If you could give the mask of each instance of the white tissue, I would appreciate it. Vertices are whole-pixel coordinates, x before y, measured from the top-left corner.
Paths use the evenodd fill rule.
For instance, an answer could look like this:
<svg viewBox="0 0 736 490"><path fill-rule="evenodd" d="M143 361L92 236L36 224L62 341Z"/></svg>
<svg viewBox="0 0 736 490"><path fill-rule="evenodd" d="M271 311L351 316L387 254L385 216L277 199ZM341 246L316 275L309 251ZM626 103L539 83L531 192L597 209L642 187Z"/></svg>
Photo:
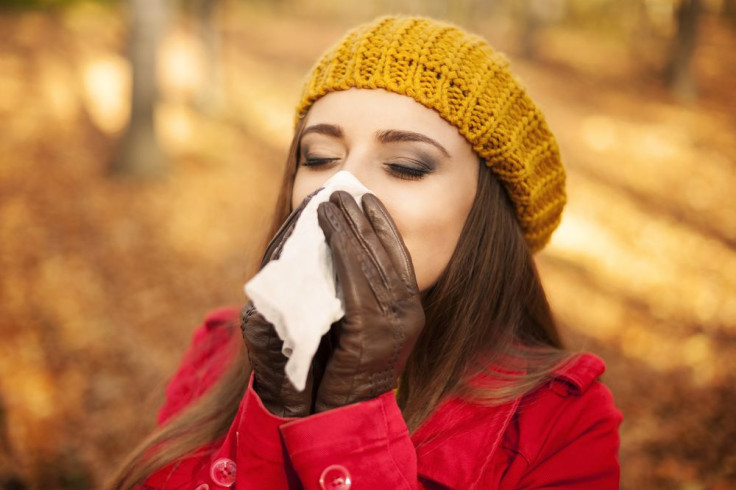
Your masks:
<svg viewBox="0 0 736 490"><path fill-rule="evenodd" d="M245 286L244 290L259 312L274 325L277 334L284 342L282 351L288 359L285 370L290 381L300 392L304 389L311 362L317 350L321 337L329 330L330 325L344 316L344 305L336 290L336 283L331 254L324 235L318 223L317 208L320 203L328 200L331 194L337 190L348 191L360 205L363 195L370 192L356 177L346 171L340 171L328 180L321 191L314 195L302 212L291 235L285 242L279 259L268 262Z"/></svg>

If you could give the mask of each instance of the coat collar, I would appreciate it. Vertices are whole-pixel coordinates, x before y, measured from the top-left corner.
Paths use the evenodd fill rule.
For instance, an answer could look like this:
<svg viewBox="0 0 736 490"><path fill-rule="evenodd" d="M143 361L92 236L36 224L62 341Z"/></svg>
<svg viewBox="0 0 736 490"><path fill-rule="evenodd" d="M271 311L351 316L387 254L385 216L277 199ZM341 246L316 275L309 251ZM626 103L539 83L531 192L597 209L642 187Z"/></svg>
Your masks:
<svg viewBox="0 0 736 490"><path fill-rule="evenodd" d="M451 488L471 488L482 472L479 466L479 457L484 458L483 467L488 463L498 450L505 431L520 402L518 399L510 403L493 407L482 407L457 399L451 399L441 405L432 417L419 428L412 437L417 453L419 475ZM452 470L448 472L448 462L452 462Z"/></svg>
<svg viewBox="0 0 736 490"><path fill-rule="evenodd" d="M451 398L440 405L431 417L413 434L412 439L417 451L418 471L421 476L450 488L474 488L478 480L499 449L506 431L523 398L501 405L488 407L475 404L456 398ZM552 379L547 386L561 396L579 396L603 373L605 366L601 359L591 354L584 354L574 357L553 373Z"/></svg>

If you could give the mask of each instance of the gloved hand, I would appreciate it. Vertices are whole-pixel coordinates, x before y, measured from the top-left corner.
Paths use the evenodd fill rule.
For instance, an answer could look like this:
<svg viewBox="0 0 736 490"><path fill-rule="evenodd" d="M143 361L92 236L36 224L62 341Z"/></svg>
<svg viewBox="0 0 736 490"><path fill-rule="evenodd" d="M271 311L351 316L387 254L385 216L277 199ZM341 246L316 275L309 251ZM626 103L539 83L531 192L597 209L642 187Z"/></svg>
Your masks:
<svg viewBox="0 0 736 490"><path fill-rule="evenodd" d="M307 379L305 390L301 392L297 391L288 379L285 373L286 356L282 354L283 341L279 338L272 324L265 319L249 301L242 310L241 319L241 328L248 353L249 362L254 372L254 389L266 407L272 414L283 417L302 417L310 413L312 403L313 377L311 371ZM309 201L320 189L308 196L289 216L268 245L261 264L261 268L271 261L279 258L285 242L291 234L299 217ZM317 363L321 362L315 357ZM326 362L323 358L322 363Z"/></svg>
<svg viewBox="0 0 736 490"><path fill-rule="evenodd" d="M287 359L282 353L283 342L276 333L272 324L267 321L256 309L250 300L242 310L241 320L241 327L247 348L249 361L254 373L254 388L264 405L272 414L282 417L300 417L308 415L310 411L312 398L312 375L308 376L304 392L298 392L287 378L285 372L285 366Z"/></svg>
<svg viewBox="0 0 736 490"><path fill-rule="evenodd" d="M424 325L425 317L409 253L387 211L375 196L367 194L363 197L364 215L351 195L343 191L337 191L331 195L329 202L321 203L318 209L318 218L332 252L334 264L345 302L346 316L333 326L331 332L335 346L317 390L314 411L319 412L374 398L394 388L418 337Z"/></svg>

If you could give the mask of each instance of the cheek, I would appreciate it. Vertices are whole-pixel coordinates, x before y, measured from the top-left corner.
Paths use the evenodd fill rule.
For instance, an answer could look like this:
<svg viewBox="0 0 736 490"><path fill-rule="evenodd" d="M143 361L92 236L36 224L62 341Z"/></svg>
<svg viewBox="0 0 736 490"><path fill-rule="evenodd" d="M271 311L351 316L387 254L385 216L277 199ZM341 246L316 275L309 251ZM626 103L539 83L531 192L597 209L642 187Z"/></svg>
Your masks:
<svg viewBox="0 0 736 490"><path fill-rule="evenodd" d="M294 209L311 193L323 186L324 182L328 180L332 173L302 172L298 170L293 183L291 207Z"/></svg>
<svg viewBox="0 0 736 490"><path fill-rule="evenodd" d="M412 212L406 207L393 211L387 204L387 208L393 217L411 256L415 271L419 290L423 291L435 284L439 277L448 265L456 247L461 232L472 204L472 193L469 200L467 195L453 204L445 201L445 205L432 208L423 207L416 212Z"/></svg>
<svg viewBox="0 0 736 490"><path fill-rule="evenodd" d="M369 182L374 186L369 186L383 203L394 221L411 256L420 292L424 291L433 285L447 266L455 249L461 232L475 197L474 187L476 179L472 175L465 181L439 184L435 187L416 192L408 192L406 187L389 180L388 182ZM334 172L297 172L294 182L292 194L292 209L298 206L305 197L322 186ZM455 189L455 193L449 193L447 189Z"/></svg>

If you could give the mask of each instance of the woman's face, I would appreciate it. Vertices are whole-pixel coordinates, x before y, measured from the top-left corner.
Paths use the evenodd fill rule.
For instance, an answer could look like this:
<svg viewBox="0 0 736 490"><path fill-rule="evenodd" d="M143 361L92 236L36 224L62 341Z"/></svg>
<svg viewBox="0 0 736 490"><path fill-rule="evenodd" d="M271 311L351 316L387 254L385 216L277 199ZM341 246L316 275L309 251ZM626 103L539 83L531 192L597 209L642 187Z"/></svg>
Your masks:
<svg viewBox="0 0 736 490"><path fill-rule="evenodd" d="M332 92L316 101L308 113L300 143L300 156L292 194L292 209L309 194L322 186L332 175L341 170L348 170L381 200L394 220L411 256L420 290L425 290L434 284L449 262L475 197L480 162L469 144L456 129L437 114L409 97L381 90L350 89L346 91Z"/></svg>

